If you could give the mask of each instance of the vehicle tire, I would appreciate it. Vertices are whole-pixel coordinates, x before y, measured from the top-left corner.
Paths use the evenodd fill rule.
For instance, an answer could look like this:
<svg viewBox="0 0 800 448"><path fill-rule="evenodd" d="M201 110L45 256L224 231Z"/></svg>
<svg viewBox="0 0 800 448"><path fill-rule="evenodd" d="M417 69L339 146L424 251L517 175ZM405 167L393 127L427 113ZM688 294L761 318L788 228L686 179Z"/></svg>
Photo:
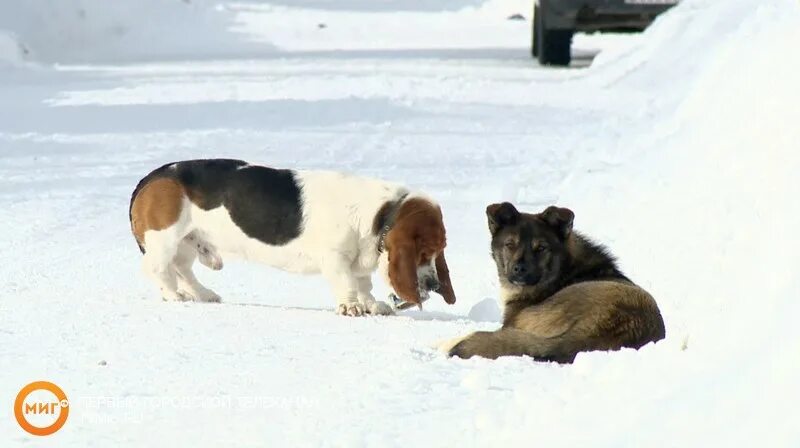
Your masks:
<svg viewBox="0 0 800 448"><path fill-rule="evenodd" d="M537 58L538 54L538 40L537 36L541 25L541 16L539 8L534 2L533 12L532 29L532 36L531 53L534 58Z"/></svg>
<svg viewBox="0 0 800 448"><path fill-rule="evenodd" d="M544 11L545 5L535 6L533 43L535 47L532 51L542 65L552 65L565 66L569 65L571 58L571 44L574 31L570 29L551 29L547 28Z"/></svg>

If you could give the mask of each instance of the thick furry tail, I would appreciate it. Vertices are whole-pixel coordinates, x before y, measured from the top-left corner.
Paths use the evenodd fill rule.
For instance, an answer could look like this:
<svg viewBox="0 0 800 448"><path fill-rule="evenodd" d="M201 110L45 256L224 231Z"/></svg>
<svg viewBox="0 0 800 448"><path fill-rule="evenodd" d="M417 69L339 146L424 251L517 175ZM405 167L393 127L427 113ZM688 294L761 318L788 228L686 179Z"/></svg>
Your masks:
<svg viewBox="0 0 800 448"><path fill-rule="evenodd" d="M520 330L507 328L492 332L481 331L473 333L463 338L441 344L439 349L449 355L466 359L476 356L493 359L503 356L530 356L539 361L553 361L561 363L572 363L578 351L576 341L572 341L569 333L549 338L545 338Z"/></svg>

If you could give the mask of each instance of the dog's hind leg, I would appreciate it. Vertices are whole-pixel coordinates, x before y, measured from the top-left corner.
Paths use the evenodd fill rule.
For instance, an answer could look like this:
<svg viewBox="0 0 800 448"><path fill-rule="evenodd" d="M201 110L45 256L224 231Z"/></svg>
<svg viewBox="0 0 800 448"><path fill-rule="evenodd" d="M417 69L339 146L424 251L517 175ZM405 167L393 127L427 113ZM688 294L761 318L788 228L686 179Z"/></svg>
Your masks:
<svg viewBox="0 0 800 448"><path fill-rule="evenodd" d="M173 261L177 275L179 294L190 297L195 300L205 302L220 302L220 296L200 283L195 276L192 270L192 266L195 260L198 256L198 251L194 242L186 236L180 243L176 254Z"/></svg>
<svg viewBox="0 0 800 448"><path fill-rule="evenodd" d="M188 232L190 220L184 189L178 181L168 178L160 178L151 181L142 187L132 199L130 211L131 227L139 245L143 252L142 267L146 275L150 277L159 288L163 299L180 301L191 299L178 289L178 275L174 261L181 242Z"/></svg>
<svg viewBox="0 0 800 448"><path fill-rule="evenodd" d="M143 271L154 281L159 288L163 299L167 300L182 301L193 299L178 289L178 275L173 261L177 253L180 237L173 227L157 231L148 231L146 235L146 252L143 257L142 264Z"/></svg>

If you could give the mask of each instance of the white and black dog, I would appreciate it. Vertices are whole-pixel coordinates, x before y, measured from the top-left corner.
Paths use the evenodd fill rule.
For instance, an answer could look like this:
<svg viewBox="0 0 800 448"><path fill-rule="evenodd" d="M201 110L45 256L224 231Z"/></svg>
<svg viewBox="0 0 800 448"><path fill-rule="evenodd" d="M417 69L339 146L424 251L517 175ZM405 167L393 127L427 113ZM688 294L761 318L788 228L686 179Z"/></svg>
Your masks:
<svg viewBox="0 0 800 448"><path fill-rule="evenodd" d="M426 298L429 290L437 291L450 305L456 301L444 255L446 237L440 207L429 198L389 182L334 172L276 169L227 158L174 162L156 169L141 180L132 194L129 212L132 231L144 256L143 268L161 290L162 297L167 300L220 301L219 296L199 283L192 271L192 264L198 257L201 263L215 270L222 269L222 254L253 260L287 271L306 274L321 273L331 285L339 314L357 316L365 314L391 314L392 307L373 298L371 274L379 267L396 294L406 302L418 304Z"/></svg>

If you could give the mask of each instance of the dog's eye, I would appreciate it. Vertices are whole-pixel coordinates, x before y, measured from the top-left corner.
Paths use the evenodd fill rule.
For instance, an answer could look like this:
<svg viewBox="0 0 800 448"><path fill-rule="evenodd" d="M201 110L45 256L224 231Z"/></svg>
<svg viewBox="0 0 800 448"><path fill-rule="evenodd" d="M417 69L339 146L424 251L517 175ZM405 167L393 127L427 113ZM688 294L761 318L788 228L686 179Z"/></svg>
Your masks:
<svg viewBox="0 0 800 448"><path fill-rule="evenodd" d="M538 244L534 244L533 249L536 252L542 252L548 249L547 245L545 244L540 244L542 243Z"/></svg>
<svg viewBox="0 0 800 448"><path fill-rule="evenodd" d="M507 240L504 245L505 245L506 248L511 249L515 248L516 246L516 242L512 240Z"/></svg>

